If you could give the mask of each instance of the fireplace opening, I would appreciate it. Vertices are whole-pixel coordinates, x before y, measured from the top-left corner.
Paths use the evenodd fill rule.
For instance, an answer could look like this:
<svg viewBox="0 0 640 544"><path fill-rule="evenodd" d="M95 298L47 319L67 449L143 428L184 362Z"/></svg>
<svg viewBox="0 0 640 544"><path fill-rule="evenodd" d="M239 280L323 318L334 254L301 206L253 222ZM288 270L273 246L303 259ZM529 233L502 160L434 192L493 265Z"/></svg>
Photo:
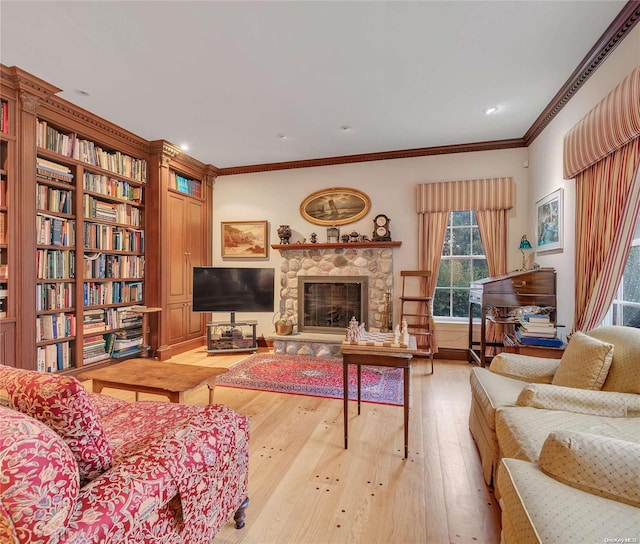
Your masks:
<svg viewBox="0 0 640 544"><path fill-rule="evenodd" d="M336 277L318 276L299 276L298 281L298 331L343 334L349 323L350 319L354 317L361 323L366 322L368 311L368 278L364 276L340 276Z"/></svg>

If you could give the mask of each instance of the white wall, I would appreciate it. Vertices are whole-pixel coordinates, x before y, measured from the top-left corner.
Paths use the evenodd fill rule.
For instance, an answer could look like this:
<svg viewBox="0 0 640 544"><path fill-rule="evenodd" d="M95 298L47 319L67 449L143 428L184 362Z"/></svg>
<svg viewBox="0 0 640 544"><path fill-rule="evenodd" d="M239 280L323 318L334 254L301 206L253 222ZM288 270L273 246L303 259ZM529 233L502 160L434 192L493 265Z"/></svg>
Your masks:
<svg viewBox="0 0 640 544"><path fill-rule="evenodd" d="M419 183L495 177L513 177L516 185L516 207L510 212L508 262L510 271L521 266L521 253L517 250L521 236L525 231L528 205L527 170L522 166L528 152L525 148L379 161L218 177L215 183L213 195L213 213L214 221L213 244L214 266L273 266L279 278L280 253L270 249L268 261L221 260L220 221L249 220L268 220L270 227L270 244L279 243L277 229L280 224L289 224L293 230L292 243L309 237L312 232L317 232L319 242L326 242L326 228L314 225L304 220L299 211L300 203L312 192L331 187L349 187L363 191L370 197L372 204L369 214L357 223L341 226L341 233L355 231L372 237L374 216L382 212L391 218L390 228L393 240L402 241L402 246L394 251L395 297L399 296L399 270L417 268L418 249L416 240L418 225L415 200L416 188ZM439 329L439 342L442 347L466 348L466 325L452 326L448 324ZM239 314L238 319L258 319L258 334L270 335L273 330L271 314ZM399 308L396 302L393 315L398 315ZM276 291L275 309L280 297ZM217 314L215 318L227 318Z"/></svg>
<svg viewBox="0 0 640 544"><path fill-rule="evenodd" d="M533 236L529 240L535 240L536 202L558 188L564 188L564 249L557 253L536 255L535 260L542 266L554 267L557 272L558 310L558 321L566 325L565 332L571 332L575 302L574 287L575 185L573 180L563 180L562 161L564 135L640 63L640 24L634 29L613 52L529 147L529 191L527 208L528 226L527 232Z"/></svg>

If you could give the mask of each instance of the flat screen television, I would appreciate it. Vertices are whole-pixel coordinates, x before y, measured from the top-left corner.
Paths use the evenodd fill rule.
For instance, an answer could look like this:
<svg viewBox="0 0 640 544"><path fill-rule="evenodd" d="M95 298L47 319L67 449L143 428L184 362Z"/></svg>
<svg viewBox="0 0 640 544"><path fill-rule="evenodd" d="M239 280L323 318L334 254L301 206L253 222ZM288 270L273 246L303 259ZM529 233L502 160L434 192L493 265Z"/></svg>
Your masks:
<svg viewBox="0 0 640 544"><path fill-rule="evenodd" d="M274 268L205 267L193 267L193 312L274 312Z"/></svg>

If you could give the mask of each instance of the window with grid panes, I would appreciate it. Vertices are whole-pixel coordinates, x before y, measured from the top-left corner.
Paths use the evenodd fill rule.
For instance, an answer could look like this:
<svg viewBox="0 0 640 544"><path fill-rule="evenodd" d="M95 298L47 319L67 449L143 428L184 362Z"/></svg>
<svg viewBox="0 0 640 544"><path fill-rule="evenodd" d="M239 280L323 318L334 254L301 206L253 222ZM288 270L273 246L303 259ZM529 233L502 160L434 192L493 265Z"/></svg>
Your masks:
<svg viewBox="0 0 640 544"><path fill-rule="evenodd" d="M475 213L471 211L456 211L450 213L449 219L442 251L442 257L434 297L433 312L436 317L456 318L468 318L469 292L470 283L488 276L488 267L478 227ZM480 317L480 308L476 305L474 309L479 314L474 317Z"/></svg>
<svg viewBox="0 0 640 544"><path fill-rule="evenodd" d="M603 325L621 325L640 328L640 219L639 217L635 230L627 261L620 284L613 301L612 305L604 319Z"/></svg>

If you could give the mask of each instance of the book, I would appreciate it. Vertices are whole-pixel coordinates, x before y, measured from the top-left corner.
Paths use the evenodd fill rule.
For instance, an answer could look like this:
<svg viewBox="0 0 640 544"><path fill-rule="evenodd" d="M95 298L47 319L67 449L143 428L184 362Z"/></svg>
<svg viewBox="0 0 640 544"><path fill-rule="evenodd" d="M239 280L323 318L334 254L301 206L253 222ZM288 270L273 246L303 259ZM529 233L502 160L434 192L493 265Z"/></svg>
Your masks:
<svg viewBox="0 0 640 544"><path fill-rule="evenodd" d="M526 313L524 316L524 321L531 323L550 323L550 316L546 314L537 314Z"/></svg>
<svg viewBox="0 0 640 544"><path fill-rule="evenodd" d="M531 337L523 336L519 331L515 331L515 335L519 342L524 345L530 345L548 347L561 347L565 344L562 340L556 337L552 338Z"/></svg>

